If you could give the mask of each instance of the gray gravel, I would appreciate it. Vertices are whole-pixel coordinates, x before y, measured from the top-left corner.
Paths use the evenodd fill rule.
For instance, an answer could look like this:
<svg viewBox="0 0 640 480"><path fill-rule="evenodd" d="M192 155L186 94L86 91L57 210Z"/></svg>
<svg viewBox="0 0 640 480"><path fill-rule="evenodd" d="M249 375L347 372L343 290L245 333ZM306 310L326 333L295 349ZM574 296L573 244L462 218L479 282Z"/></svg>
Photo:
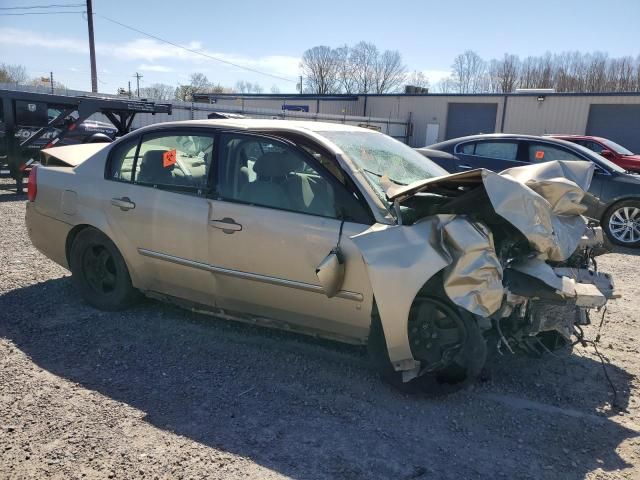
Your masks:
<svg viewBox="0 0 640 480"><path fill-rule="evenodd" d="M24 225L24 199L0 190L0 478L188 478L413 479L588 479L640 478L640 326L639 252L617 252L601 257L600 269L612 272L624 297L610 304L599 349L611 362L607 370L618 391L618 403L626 412L611 407L613 397L593 348L575 347L573 354L564 353L539 359L505 356L491 365L491 378L455 395L436 399L404 396L381 383L368 366L364 349L231 323L191 313L149 300L125 313L103 313L84 305L73 289L67 272L38 253L30 244ZM597 325L586 328L587 336L595 337Z"/></svg>

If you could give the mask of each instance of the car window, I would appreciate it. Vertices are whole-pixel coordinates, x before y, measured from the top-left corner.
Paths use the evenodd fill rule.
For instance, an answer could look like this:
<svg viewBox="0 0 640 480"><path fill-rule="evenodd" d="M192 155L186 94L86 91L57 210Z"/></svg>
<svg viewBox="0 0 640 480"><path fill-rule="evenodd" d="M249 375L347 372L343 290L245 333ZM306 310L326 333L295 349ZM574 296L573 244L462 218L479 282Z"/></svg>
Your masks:
<svg viewBox="0 0 640 480"><path fill-rule="evenodd" d="M583 158L567 150L545 143L529 142L528 145L528 155L529 161L533 163L538 162L542 162L556 160L575 160L584 161Z"/></svg>
<svg viewBox="0 0 640 480"><path fill-rule="evenodd" d="M593 141L585 140L581 140L576 142L577 143L599 154L605 149L602 145Z"/></svg>
<svg viewBox="0 0 640 480"><path fill-rule="evenodd" d="M477 143L473 142L472 143L468 143L458 146L457 151L459 153L471 155L475 154L474 153L476 144Z"/></svg>
<svg viewBox="0 0 640 480"><path fill-rule="evenodd" d="M136 151L138 144L138 138L134 138L117 143L111 151L109 164L110 166L110 170L107 174L107 179L129 182L132 180L132 175Z"/></svg>
<svg viewBox="0 0 640 480"><path fill-rule="evenodd" d="M301 151L291 146L267 138L241 134L223 134L220 138L217 182L217 195L221 200L233 201L307 214L336 218L343 217L355 221L367 217L364 210L346 189L329 180L330 175L311 163L308 157Z"/></svg>
<svg viewBox="0 0 640 480"><path fill-rule="evenodd" d="M170 135L152 134L143 136L140 146L135 159L135 171L134 180L136 184L147 185L171 190L173 186L178 191L187 191L191 190L201 193L206 188L209 169L213 155L214 135L193 135L186 133L179 135Z"/></svg>
<svg viewBox="0 0 640 480"><path fill-rule="evenodd" d="M503 141L499 142L493 141L488 141L484 142L477 142L475 148L475 155L485 157L506 160L517 160L518 142L507 142Z"/></svg>

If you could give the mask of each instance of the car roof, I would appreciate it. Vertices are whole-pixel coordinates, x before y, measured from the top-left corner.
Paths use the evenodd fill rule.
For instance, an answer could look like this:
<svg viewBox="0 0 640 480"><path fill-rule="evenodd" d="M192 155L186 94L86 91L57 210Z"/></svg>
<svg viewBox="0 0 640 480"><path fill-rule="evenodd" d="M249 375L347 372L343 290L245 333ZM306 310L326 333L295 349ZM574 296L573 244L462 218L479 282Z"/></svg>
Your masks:
<svg viewBox="0 0 640 480"><path fill-rule="evenodd" d="M510 140L508 139L536 140L540 141L541 140L555 142L572 147L575 145L570 142L555 137L521 134L491 133L493 134L479 134L456 138L448 140L424 147L422 148L431 149L439 149L443 147L474 140L480 140L501 139Z"/></svg>
<svg viewBox="0 0 640 480"><path fill-rule="evenodd" d="M602 141L607 140L602 137L589 135L569 134L550 134L545 136L554 138L567 139L572 139L591 140Z"/></svg>
<svg viewBox="0 0 640 480"><path fill-rule="evenodd" d="M201 127L205 126L216 127L224 127L233 129L256 130L306 131L317 132L330 131L363 132L376 133L375 131L356 126L338 123L294 120L264 119L230 118L228 119L212 119L180 121L164 122L147 126L135 131L139 131L157 128L186 127Z"/></svg>

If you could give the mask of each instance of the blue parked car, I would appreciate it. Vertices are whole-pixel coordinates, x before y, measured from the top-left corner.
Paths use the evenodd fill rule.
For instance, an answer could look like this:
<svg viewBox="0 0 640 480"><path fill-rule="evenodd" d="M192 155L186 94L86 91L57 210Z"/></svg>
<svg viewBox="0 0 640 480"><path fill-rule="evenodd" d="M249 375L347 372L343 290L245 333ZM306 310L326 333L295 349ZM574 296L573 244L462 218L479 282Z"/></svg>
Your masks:
<svg viewBox="0 0 640 480"><path fill-rule="evenodd" d="M481 168L498 172L513 167L554 160L565 160L588 161L595 163L595 172L589 191L592 195L584 202L588 205L587 216L601 222L604 231L613 243L629 247L640 247L640 175L631 174L612 162L585 147L566 141L548 137L512 134L483 134L452 139L423 148L417 148L419 152L451 173Z"/></svg>

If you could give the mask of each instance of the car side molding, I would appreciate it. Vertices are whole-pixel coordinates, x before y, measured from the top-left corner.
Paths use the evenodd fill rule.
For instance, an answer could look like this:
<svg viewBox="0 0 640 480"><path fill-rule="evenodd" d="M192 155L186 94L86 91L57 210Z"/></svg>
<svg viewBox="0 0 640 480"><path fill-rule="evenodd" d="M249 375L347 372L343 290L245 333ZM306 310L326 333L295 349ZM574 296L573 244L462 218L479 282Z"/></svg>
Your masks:
<svg viewBox="0 0 640 480"><path fill-rule="evenodd" d="M302 290L325 295L325 292L322 286L308 283L260 274L229 269L205 263L150 250L142 248L138 248L138 253L144 256L161 260L222 275L260 282L269 284ZM336 297L358 302L363 302L363 294L356 292L340 290L334 295Z"/></svg>

